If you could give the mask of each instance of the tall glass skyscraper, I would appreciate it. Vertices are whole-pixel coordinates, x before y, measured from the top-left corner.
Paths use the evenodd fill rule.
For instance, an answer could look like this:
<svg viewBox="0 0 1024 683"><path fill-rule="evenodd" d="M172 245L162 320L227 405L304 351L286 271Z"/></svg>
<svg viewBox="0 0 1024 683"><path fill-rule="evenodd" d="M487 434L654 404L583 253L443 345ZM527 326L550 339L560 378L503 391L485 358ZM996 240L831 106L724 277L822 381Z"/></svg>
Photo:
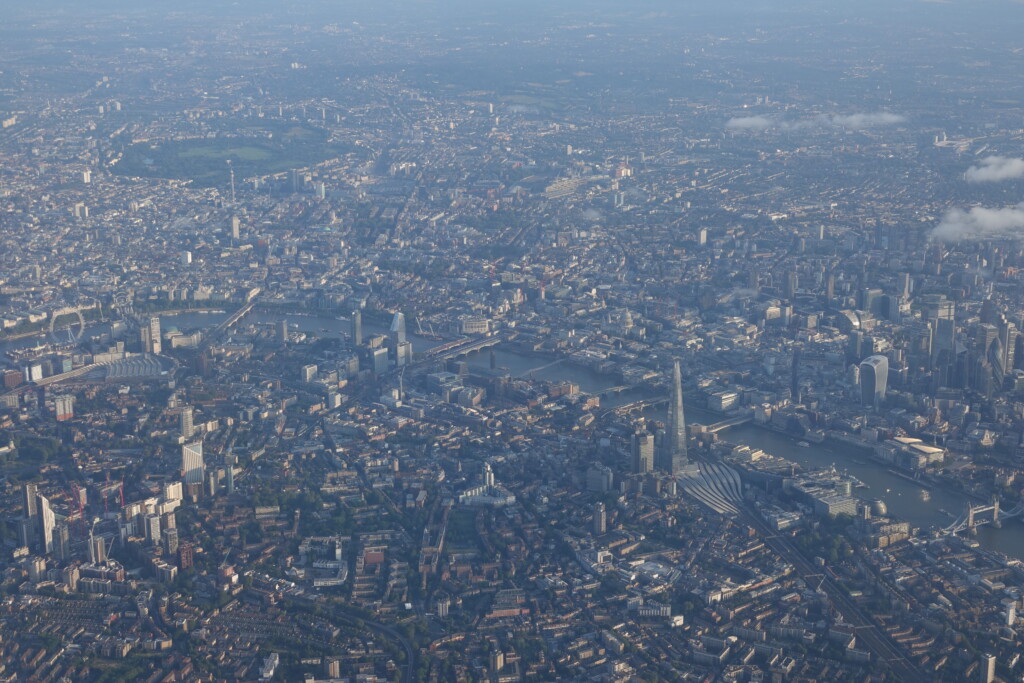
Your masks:
<svg viewBox="0 0 1024 683"><path fill-rule="evenodd" d="M669 474L680 474L688 463L686 427L683 403L681 370L679 361L675 359L674 363L665 437L663 442L662 469Z"/></svg>
<svg viewBox="0 0 1024 683"><path fill-rule="evenodd" d="M881 405L885 398L887 388L888 360L884 355L874 355L864 359L860 365L860 380L862 401L863 405L878 409Z"/></svg>

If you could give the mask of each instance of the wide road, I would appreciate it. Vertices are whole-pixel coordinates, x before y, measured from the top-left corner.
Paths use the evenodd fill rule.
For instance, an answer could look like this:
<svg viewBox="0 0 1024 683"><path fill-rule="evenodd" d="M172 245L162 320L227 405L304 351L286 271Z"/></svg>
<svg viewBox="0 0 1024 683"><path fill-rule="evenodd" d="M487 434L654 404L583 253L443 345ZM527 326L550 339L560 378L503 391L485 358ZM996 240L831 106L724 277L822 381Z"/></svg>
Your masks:
<svg viewBox="0 0 1024 683"><path fill-rule="evenodd" d="M746 510L740 515L743 520L758 531L765 542L786 561L793 565L802 578L822 576L822 588L846 622L854 626L858 638L863 641L872 652L877 661L884 662L901 681L927 681L928 679L903 652L833 581L819 569L814 567L794 545L784 536L779 534L769 527L753 512Z"/></svg>

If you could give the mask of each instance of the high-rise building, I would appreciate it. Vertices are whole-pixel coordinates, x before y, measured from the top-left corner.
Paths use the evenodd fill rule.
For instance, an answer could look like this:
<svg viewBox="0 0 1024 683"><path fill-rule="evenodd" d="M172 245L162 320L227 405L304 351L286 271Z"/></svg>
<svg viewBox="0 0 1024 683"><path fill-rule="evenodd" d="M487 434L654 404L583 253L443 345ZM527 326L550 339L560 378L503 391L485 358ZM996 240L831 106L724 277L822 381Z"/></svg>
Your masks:
<svg viewBox="0 0 1024 683"><path fill-rule="evenodd" d="M55 416L57 421L64 421L71 420L74 415L73 409L74 403L74 397L70 395L61 395L54 398L54 406Z"/></svg>
<svg viewBox="0 0 1024 683"><path fill-rule="evenodd" d="M789 299L793 298L798 288L798 275L796 272L790 271L784 274L784 281L783 292L785 297Z"/></svg>
<svg viewBox="0 0 1024 683"><path fill-rule="evenodd" d="M404 314L398 311L394 316L390 328L389 343L394 348L407 341L406 334L406 323Z"/></svg>
<svg viewBox="0 0 1024 683"><path fill-rule="evenodd" d="M54 552L58 560L65 561L70 560L70 526L66 523L58 523L55 528L54 535Z"/></svg>
<svg viewBox="0 0 1024 683"><path fill-rule="evenodd" d="M178 530L175 528L168 528L163 533L163 544L165 553L169 556L173 555L177 552L179 545Z"/></svg>
<svg viewBox="0 0 1024 683"><path fill-rule="evenodd" d="M232 455L227 455L225 458L225 483L228 496L234 492L234 467L236 458Z"/></svg>
<svg viewBox="0 0 1024 683"><path fill-rule="evenodd" d="M143 350L148 353L159 354L162 352L161 329L160 318L157 316L150 317L146 326L142 328L141 334L142 338Z"/></svg>
<svg viewBox="0 0 1024 683"><path fill-rule="evenodd" d="M280 320L277 324L277 337L278 341L282 343L286 343L289 338L288 329L288 325L287 320Z"/></svg>
<svg viewBox="0 0 1024 683"><path fill-rule="evenodd" d="M374 374L379 375L386 373L388 368L388 354L387 349L381 348L371 350L371 361Z"/></svg>
<svg viewBox="0 0 1024 683"><path fill-rule="evenodd" d="M350 333L352 345L357 347L362 345L363 341L362 319L361 312L357 310L352 313L350 321Z"/></svg>
<svg viewBox="0 0 1024 683"><path fill-rule="evenodd" d="M645 474L651 471L654 466L654 436L648 433L635 433L632 438L632 472L639 474Z"/></svg>
<svg viewBox="0 0 1024 683"><path fill-rule="evenodd" d="M679 361L674 360L671 390L671 395L668 408L665 437L662 444L662 470L669 474L679 474L688 464L686 429L682 390L681 368Z"/></svg>
<svg viewBox="0 0 1024 683"><path fill-rule="evenodd" d="M996 677L996 665L997 661L995 656L991 654L982 654L979 670L980 678L981 683L992 683Z"/></svg>
<svg viewBox="0 0 1024 683"><path fill-rule="evenodd" d="M90 532L88 548L88 554L89 562L93 564L104 564L107 559L107 548L106 539L101 536L95 536Z"/></svg>
<svg viewBox="0 0 1024 683"><path fill-rule="evenodd" d="M400 367L412 363L413 353L412 342L405 341L398 344L395 349L396 366Z"/></svg>
<svg viewBox="0 0 1024 683"><path fill-rule="evenodd" d="M193 410L191 406L184 406L179 413L179 429L182 436L186 439L191 438L194 432L193 417Z"/></svg>
<svg viewBox="0 0 1024 683"><path fill-rule="evenodd" d="M604 503L599 502L594 505L593 522L593 533L596 535L600 535L606 533L607 529L607 522L606 511Z"/></svg>
<svg viewBox="0 0 1024 683"><path fill-rule="evenodd" d="M801 350L798 348L794 350L791 371L791 401L795 404L801 403L800 376Z"/></svg>
<svg viewBox="0 0 1024 683"><path fill-rule="evenodd" d="M301 367L301 377L303 382L310 383L316 380L318 373L318 366L315 364L309 364Z"/></svg>
<svg viewBox="0 0 1024 683"><path fill-rule="evenodd" d="M55 516L50 506L49 500L45 497L37 494L36 498L40 521L40 528L39 526L43 554L49 554L53 552L54 544Z"/></svg>
<svg viewBox="0 0 1024 683"><path fill-rule="evenodd" d="M586 476L587 490L593 492L607 492L612 489L614 482L614 473L610 468L600 463L595 462L590 465L586 472Z"/></svg>
<svg viewBox="0 0 1024 683"><path fill-rule="evenodd" d="M238 216L232 216L231 221L231 236L234 240L238 240L240 237L240 220Z"/></svg>
<svg viewBox="0 0 1024 683"><path fill-rule="evenodd" d="M204 480L204 467L202 441L182 445L182 465L183 477L186 484L190 484L197 483L201 485Z"/></svg>
<svg viewBox="0 0 1024 683"><path fill-rule="evenodd" d="M26 518L34 518L37 514L37 507L36 502L37 492L37 488L36 484L30 483L23 484L23 513Z"/></svg>
<svg viewBox="0 0 1024 683"><path fill-rule="evenodd" d="M77 566L68 566L62 570L62 581L67 588L68 591L72 593L77 592L77 589L80 576L80 571Z"/></svg>
<svg viewBox="0 0 1024 683"><path fill-rule="evenodd" d="M860 380L862 404L878 409L885 400L888 376L888 359L881 355L873 355L863 360L860 365Z"/></svg>
<svg viewBox="0 0 1024 683"><path fill-rule="evenodd" d="M155 546L160 544L162 539L161 534L161 517L157 514L150 514L145 517L144 531L145 529L145 537L149 545Z"/></svg>

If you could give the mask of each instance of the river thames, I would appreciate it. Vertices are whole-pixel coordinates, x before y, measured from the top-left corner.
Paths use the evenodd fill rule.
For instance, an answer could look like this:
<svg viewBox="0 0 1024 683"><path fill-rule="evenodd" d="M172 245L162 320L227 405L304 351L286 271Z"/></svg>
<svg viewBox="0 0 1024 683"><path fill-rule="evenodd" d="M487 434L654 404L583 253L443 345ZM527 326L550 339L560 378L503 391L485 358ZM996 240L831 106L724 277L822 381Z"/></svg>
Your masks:
<svg viewBox="0 0 1024 683"><path fill-rule="evenodd" d="M871 461L864 452L852 446L832 443L800 447L798 439L750 424L724 429L718 436L723 440L756 448L797 463L807 469L826 468L832 465L853 475L869 487L856 489L855 494L862 498L883 500L891 514L924 530L947 526L963 512L968 499L960 493L927 487L908 480ZM615 378L566 362L553 363L553 358L522 353L500 347L493 350L495 366L507 369L513 376L550 381L569 381L577 384L583 392L595 393L616 385ZM987 525L978 529L977 539L983 547L1024 560L1024 522L1009 519L1001 530ZM347 319L292 315L286 316L291 329L308 333L328 336L348 334L349 327ZM222 313L185 312L162 316L162 327L165 332L177 328L184 332L215 326L227 316ZM693 423L707 424L719 421L721 416L687 405L687 420ZM602 404L611 407L650 396L637 389L608 397ZM279 314L255 313L244 318L245 323L271 325L282 318ZM467 356L465 360L471 365L489 367L491 363L491 351L485 350ZM38 336L0 344L0 351L31 346L40 343ZM422 352L440 343L409 333L416 351ZM386 326L364 320L364 334L387 333ZM88 327L86 335L100 333L109 328L101 324ZM649 416L660 417L659 408L648 410Z"/></svg>

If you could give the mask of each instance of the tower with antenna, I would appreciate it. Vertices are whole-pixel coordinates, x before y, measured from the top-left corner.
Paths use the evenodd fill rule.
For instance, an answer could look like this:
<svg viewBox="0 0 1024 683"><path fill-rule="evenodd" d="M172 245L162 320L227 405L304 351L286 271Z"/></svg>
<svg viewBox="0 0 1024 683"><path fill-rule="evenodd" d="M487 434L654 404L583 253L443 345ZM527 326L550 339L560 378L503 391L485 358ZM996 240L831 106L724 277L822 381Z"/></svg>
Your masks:
<svg viewBox="0 0 1024 683"><path fill-rule="evenodd" d="M229 166L230 184L230 188L231 204L234 205L236 201L235 194L235 185L234 172L232 162L229 158L226 162Z"/></svg>

